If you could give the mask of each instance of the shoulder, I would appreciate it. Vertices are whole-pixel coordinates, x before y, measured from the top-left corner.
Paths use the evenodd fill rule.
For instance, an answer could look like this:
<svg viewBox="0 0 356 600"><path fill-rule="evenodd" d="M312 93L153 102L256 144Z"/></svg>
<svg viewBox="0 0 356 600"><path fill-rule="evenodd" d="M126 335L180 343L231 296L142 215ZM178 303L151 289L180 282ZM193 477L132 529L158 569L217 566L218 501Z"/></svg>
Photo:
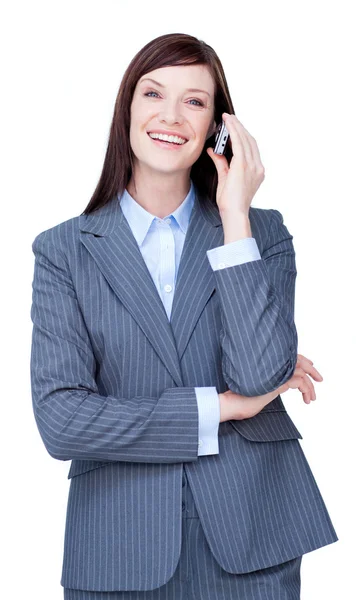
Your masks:
<svg viewBox="0 0 356 600"><path fill-rule="evenodd" d="M79 216L75 216L38 233L32 243L32 248L33 252L39 251L43 248L50 247L66 255L76 246L78 242L79 220Z"/></svg>

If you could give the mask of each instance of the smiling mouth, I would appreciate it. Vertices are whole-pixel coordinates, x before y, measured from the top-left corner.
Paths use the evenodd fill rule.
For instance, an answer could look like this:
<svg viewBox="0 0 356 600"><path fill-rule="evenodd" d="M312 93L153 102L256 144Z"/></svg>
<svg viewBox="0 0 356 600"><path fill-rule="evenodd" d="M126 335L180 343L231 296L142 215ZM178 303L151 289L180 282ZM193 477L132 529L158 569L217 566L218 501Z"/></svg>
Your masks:
<svg viewBox="0 0 356 600"><path fill-rule="evenodd" d="M147 133L148 137L152 140L151 141L157 145L159 145L162 147L164 147L172 149L177 149L184 146L187 142L188 140L181 144L173 142L170 142L156 138L152 138L149 134L147 131Z"/></svg>

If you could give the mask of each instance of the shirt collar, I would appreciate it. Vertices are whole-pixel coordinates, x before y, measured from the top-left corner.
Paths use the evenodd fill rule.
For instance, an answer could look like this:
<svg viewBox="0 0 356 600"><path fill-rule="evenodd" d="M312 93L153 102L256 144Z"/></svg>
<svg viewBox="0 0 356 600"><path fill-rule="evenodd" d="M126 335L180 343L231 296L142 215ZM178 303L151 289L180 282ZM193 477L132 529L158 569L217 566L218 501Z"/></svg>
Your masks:
<svg viewBox="0 0 356 600"><path fill-rule="evenodd" d="M146 211L128 192L125 188L120 200L120 206L136 240L139 246L143 244L149 229L156 216ZM185 235L188 227L192 210L196 196L194 182L190 178L190 189L187 195L183 201L174 212L167 216L173 217Z"/></svg>

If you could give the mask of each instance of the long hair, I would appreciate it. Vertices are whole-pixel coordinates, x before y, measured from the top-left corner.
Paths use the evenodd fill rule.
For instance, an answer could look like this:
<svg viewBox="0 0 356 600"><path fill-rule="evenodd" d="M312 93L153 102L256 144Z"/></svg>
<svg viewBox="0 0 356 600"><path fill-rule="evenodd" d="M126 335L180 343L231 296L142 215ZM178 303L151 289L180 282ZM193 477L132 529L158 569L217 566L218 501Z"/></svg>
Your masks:
<svg viewBox="0 0 356 600"><path fill-rule="evenodd" d="M96 188L88 204L82 214L88 214L108 203L117 194L121 196L130 180L133 171L134 157L131 147L129 134L130 128L130 112L133 95L138 81L142 76L156 69L169 66L186 65L206 65L214 81L214 119L218 125L221 121L223 112L234 113L233 106L222 64L213 48L194 36L178 33L173 33L160 36L147 43L134 57L125 72L117 95L107 148L101 175ZM206 141L203 149L199 157L191 167L190 176L198 191L216 204L215 198L218 181L216 168L212 160L206 152L206 148L214 145L215 139L213 134ZM224 152L229 165L232 158L232 151L229 144Z"/></svg>

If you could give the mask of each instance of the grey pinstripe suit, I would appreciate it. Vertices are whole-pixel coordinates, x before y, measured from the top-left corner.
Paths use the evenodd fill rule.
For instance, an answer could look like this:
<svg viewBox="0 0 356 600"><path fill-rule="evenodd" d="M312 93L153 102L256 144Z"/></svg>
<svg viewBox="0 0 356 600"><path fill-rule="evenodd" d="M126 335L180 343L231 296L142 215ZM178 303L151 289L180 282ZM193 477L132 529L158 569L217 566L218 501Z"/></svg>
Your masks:
<svg viewBox="0 0 356 600"><path fill-rule="evenodd" d="M247 395L260 395L275 389L292 376L297 358L297 334L294 322L295 256L291 237L278 210L250 209L251 230L263 259L213 272L206 256L206 250L223 244L223 229L217 208L199 195L193 210L180 263L170 322L130 229L116 199L89 216L80 215L39 234L32 245L36 259L33 285L31 375L34 411L39 430L49 454L58 460L72 460L61 585L70 588L102 591L125 590L150 590L163 585L172 575L179 559L181 535L182 470L184 466L208 545L219 565L230 573L245 573L276 565L333 542L338 539L312 473L297 438L302 438L286 411L280 395L253 418L226 422L219 424L219 455L198 456L198 412L194 386L216 386L218 392L230 390Z"/></svg>

